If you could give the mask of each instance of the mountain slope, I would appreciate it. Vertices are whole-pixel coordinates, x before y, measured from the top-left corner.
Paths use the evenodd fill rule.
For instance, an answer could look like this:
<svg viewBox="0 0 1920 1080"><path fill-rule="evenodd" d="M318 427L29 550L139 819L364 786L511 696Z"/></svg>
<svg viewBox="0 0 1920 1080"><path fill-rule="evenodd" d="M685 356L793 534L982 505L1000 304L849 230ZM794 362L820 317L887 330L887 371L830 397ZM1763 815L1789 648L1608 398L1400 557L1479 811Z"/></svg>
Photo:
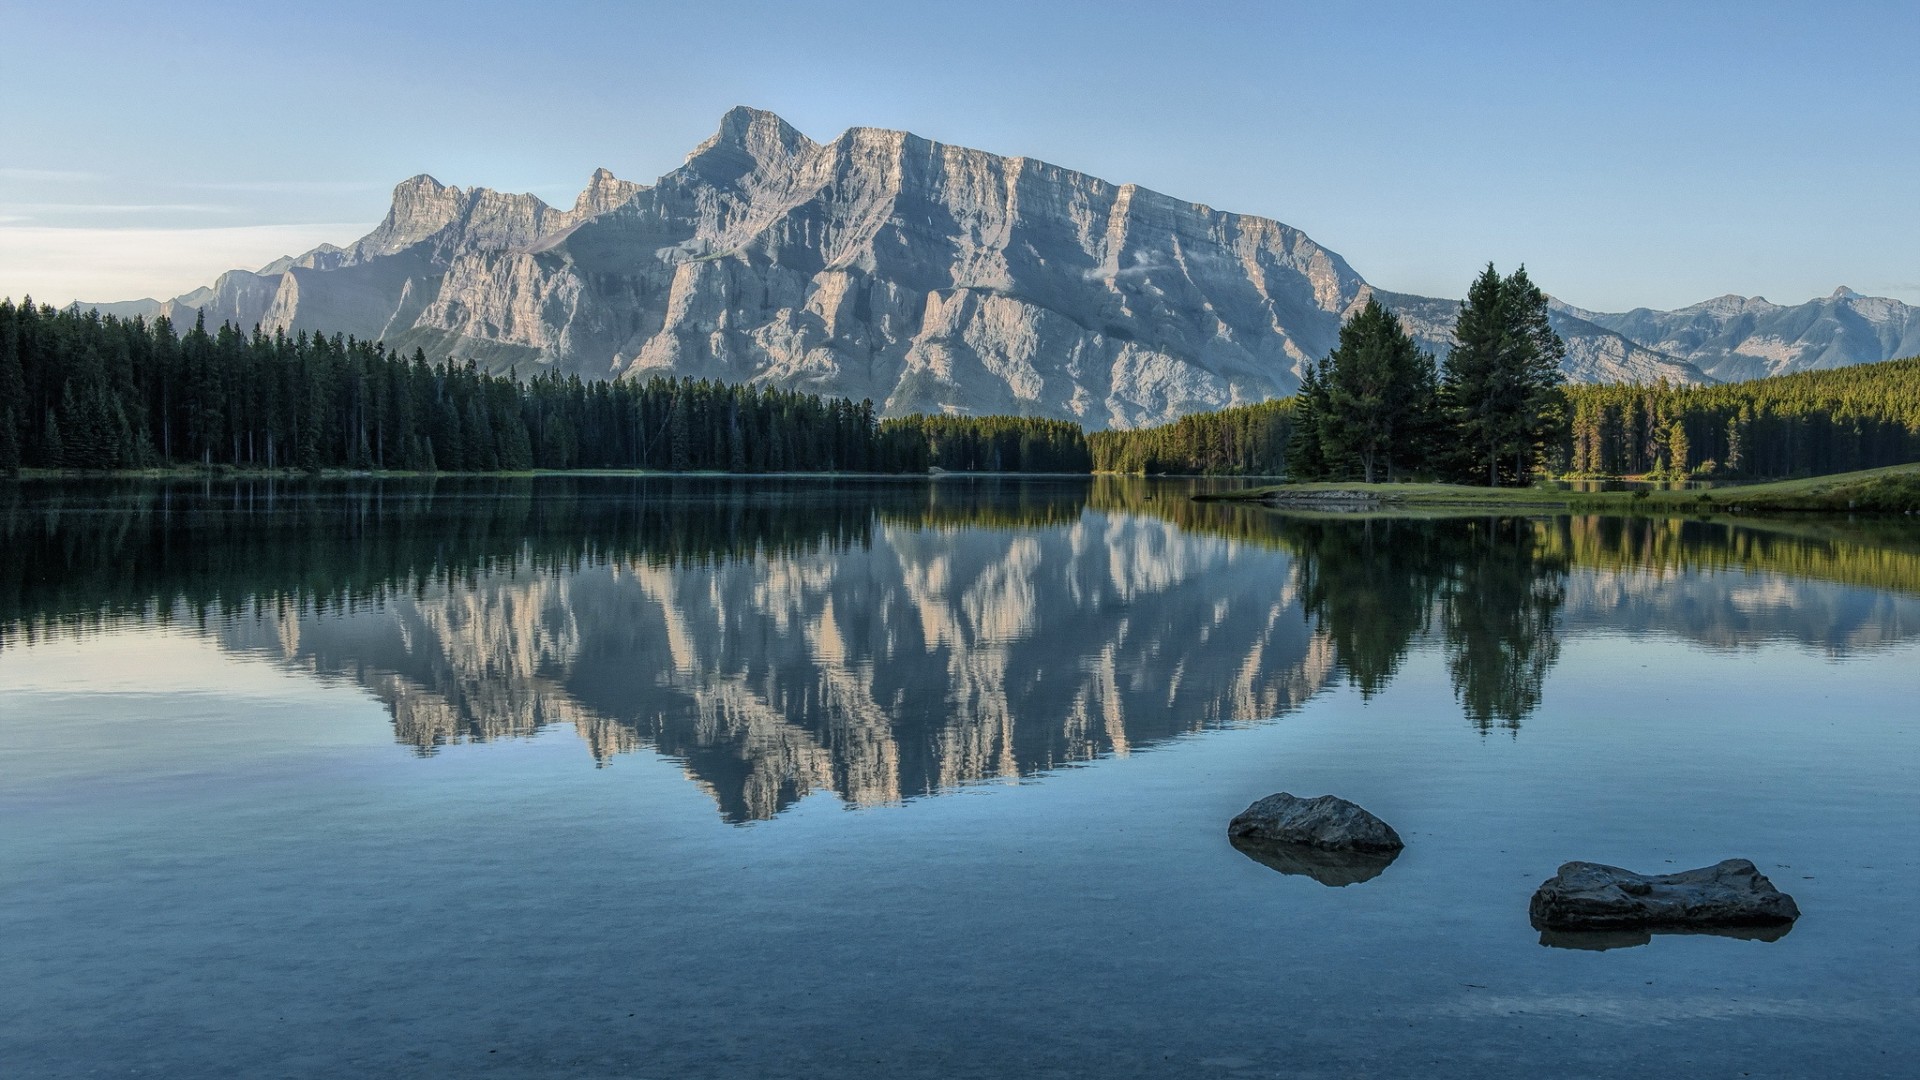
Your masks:
<svg viewBox="0 0 1920 1080"><path fill-rule="evenodd" d="M1761 297L1724 296L1671 312L1640 308L1624 314L1593 313L1562 305L1558 312L1601 326L1693 364L1722 382L1876 362L1920 353L1920 310L1890 298L1866 297L1842 286L1828 297L1790 306L1773 304Z"/></svg>
<svg viewBox="0 0 1920 1080"><path fill-rule="evenodd" d="M914 411L1007 412L1065 417L1092 428L1129 427L1293 392L1304 364L1332 349L1341 320L1375 290L1340 257L1297 230L1266 218L1232 214L1026 158L1007 158L892 131L858 127L818 144L770 113L739 107L678 167L649 188L599 171L569 210L527 196L449 187L421 175L399 184L387 219L359 242L225 275L214 286L168 302L110 305L121 314L166 314L182 325L202 310L212 322L346 333L528 373L545 366L591 378L663 374L767 383L876 401L889 416ZM1920 328L1904 304L1838 294L1821 312L1756 304L1724 316L1714 302L1678 312L1597 313L1557 304L1553 322L1570 347L1564 369L1573 380L1690 383L1771 371L1920 352ZM1457 301L1378 292L1429 348L1446 353Z"/></svg>
<svg viewBox="0 0 1920 1080"><path fill-rule="evenodd" d="M1713 381L1688 362L1642 344L1573 313L1573 309L1557 306L1549 311L1550 324L1568 346L1561 367L1566 377L1573 382L1613 382L1652 383L1664 378L1674 384L1695 384ZM1412 335L1435 354L1444 358L1454 344L1452 330L1460 305L1458 301L1382 291L1374 292L1382 304L1397 313Z"/></svg>

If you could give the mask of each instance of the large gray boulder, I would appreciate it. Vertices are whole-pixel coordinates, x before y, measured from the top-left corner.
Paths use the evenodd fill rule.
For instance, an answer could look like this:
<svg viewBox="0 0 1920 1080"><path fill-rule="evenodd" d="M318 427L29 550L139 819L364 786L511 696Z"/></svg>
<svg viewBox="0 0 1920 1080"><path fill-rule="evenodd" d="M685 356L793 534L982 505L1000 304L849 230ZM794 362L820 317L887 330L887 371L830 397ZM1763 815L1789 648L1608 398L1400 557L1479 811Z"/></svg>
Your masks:
<svg viewBox="0 0 1920 1080"><path fill-rule="evenodd" d="M1544 930L1700 929L1717 927L1768 926L1790 923L1801 914L1792 897L1777 889L1748 859L1730 859L1709 867L1665 875L1644 875L1616 867L1580 861L1563 864L1554 878L1545 881L1531 898L1530 915L1534 928Z"/></svg>
<svg viewBox="0 0 1920 1080"><path fill-rule="evenodd" d="M1354 803L1329 795L1305 799L1283 792L1258 800L1229 823L1229 836L1335 852L1390 853L1401 851L1405 844L1388 824Z"/></svg>

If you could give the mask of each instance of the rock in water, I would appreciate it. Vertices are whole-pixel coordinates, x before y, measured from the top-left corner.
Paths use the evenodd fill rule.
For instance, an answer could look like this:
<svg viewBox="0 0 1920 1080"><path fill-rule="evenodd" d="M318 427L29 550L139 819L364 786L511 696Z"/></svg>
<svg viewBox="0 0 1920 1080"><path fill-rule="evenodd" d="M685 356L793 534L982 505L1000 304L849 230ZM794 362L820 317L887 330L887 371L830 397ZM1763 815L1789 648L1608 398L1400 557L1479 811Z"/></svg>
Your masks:
<svg viewBox="0 0 1920 1080"><path fill-rule="evenodd" d="M1643 875L1613 866L1577 861L1563 864L1555 877L1543 883L1531 899L1530 916L1536 930L1594 930L1763 926L1790 923L1801 914L1792 897L1777 889L1748 859L1729 859L1713 866L1666 875Z"/></svg>
<svg viewBox="0 0 1920 1080"><path fill-rule="evenodd" d="M1304 800L1283 791L1257 801L1230 822L1229 836L1298 845L1323 851L1387 853L1400 851L1405 844L1388 824L1354 803L1329 795Z"/></svg>
<svg viewBox="0 0 1920 1080"><path fill-rule="evenodd" d="M1240 836L1230 840L1234 847L1249 858L1283 874L1309 877L1328 887L1342 887L1371 880L1384 872L1398 856L1398 852L1331 851L1299 844L1262 840L1257 838Z"/></svg>

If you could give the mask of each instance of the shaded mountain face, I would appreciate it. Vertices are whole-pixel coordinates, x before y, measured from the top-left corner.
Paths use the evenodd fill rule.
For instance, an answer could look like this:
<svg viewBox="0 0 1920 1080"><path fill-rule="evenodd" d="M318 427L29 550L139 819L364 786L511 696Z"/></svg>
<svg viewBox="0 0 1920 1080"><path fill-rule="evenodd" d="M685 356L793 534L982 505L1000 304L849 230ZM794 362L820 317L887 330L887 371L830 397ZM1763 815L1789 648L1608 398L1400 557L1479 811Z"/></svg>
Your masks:
<svg viewBox="0 0 1920 1080"><path fill-rule="evenodd" d="M102 311L269 328L337 332L528 374L548 368L592 378L668 375L756 382L874 401L883 412L1011 413L1069 418L1091 428L1132 427L1293 393L1305 364L1333 348L1341 321L1375 291L1339 256L1295 229L1264 218L1232 214L1039 162L941 144L902 132L857 128L818 144L770 113L737 107L682 165L649 187L597 172L570 210L552 208L536 197L446 186L420 175L398 185L389 214L374 231L346 248L325 246L170 300L102 305ZM1570 348L1565 370L1575 380L1700 382L1691 337L1663 330L1652 312L1610 317L1562 306L1553 317ZM1446 354L1457 301L1380 293L1430 349Z"/></svg>

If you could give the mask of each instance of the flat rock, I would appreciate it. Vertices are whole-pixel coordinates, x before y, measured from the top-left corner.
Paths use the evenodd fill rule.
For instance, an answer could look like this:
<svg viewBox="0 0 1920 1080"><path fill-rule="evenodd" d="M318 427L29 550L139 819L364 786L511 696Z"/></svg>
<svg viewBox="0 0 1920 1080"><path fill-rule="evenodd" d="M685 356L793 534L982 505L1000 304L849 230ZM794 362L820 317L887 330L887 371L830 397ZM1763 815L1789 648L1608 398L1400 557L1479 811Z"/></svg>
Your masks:
<svg viewBox="0 0 1920 1080"><path fill-rule="evenodd" d="M1607 865L1579 861L1563 864L1554 878L1545 881L1531 899L1530 916L1535 929L1563 931L1702 928L1780 925L1798 919L1800 912L1791 896L1781 892L1747 859L1730 859L1712 866L1666 875L1645 875Z"/></svg>
<svg viewBox="0 0 1920 1080"><path fill-rule="evenodd" d="M1329 795L1305 799L1283 792L1258 800L1229 823L1229 836L1292 845L1333 852L1391 853L1400 851L1405 844L1388 824L1354 803Z"/></svg>

